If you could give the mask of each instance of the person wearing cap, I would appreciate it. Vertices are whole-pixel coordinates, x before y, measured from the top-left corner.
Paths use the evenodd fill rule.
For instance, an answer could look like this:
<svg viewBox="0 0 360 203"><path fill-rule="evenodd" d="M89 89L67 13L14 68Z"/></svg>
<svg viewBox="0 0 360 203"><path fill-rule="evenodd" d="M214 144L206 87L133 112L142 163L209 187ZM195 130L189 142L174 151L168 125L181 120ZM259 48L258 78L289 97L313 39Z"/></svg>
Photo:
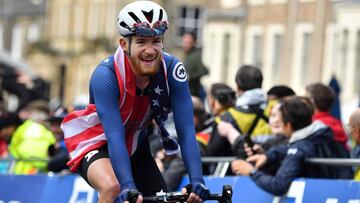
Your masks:
<svg viewBox="0 0 360 203"><path fill-rule="evenodd" d="M126 5L119 13L117 20L117 24L120 35L119 46L114 54L104 59L93 72L90 81L90 103L86 109L72 112L65 118L62 124L66 145L71 157L68 165L73 172L78 172L93 188L99 192L99 202L128 202L133 199L138 203L142 202L144 196L153 195L166 187L164 180L150 152L146 128L150 122L154 119L159 128L164 149L168 155L174 154L180 151L180 143L182 155L189 175L191 190L183 188L182 193L190 193L187 202L194 203L205 201L210 193L204 182L201 165L200 152L196 143L192 109L192 102L187 80L187 75L184 65L174 56L163 51L163 46L164 35L169 25L167 15L164 9L156 3L149 1L136 1ZM169 112L173 113L179 142L170 136L164 126Z"/></svg>

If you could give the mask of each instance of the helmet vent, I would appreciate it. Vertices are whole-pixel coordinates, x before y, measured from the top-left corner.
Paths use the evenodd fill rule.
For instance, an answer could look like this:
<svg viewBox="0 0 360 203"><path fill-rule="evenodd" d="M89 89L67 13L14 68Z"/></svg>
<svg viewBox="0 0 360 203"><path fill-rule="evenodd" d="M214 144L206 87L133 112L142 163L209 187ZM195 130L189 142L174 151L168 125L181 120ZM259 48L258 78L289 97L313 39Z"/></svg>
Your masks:
<svg viewBox="0 0 360 203"><path fill-rule="evenodd" d="M128 12L128 13L133 19L136 23L141 23L141 20L132 12Z"/></svg>
<svg viewBox="0 0 360 203"><path fill-rule="evenodd" d="M163 15L163 11L164 10L160 9L159 16L159 21L162 21Z"/></svg>
<svg viewBox="0 0 360 203"><path fill-rule="evenodd" d="M126 29L131 30L131 28L123 21L119 23L120 26Z"/></svg>
<svg viewBox="0 0 360 203"><path fill-rule="evenodd" d="M142 12L150 24L151 22L152 24L153 18L153 10L152 10L148 12L142 10Z"/></svg>

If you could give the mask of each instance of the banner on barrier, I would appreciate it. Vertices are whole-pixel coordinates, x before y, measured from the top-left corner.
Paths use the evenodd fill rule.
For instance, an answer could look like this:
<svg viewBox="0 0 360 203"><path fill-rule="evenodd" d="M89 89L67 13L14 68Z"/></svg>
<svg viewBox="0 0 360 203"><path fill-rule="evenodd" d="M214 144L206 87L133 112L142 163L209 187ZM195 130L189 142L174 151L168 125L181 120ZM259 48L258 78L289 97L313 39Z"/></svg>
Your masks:
<svg viewBox="0 0 360 203"><path fill-rule="evenodd" d="M303 179L298 179L292 183L287 195L280 197L275 197L257 187L253 181L247 177L226 177L222 178L214 177L205 177L206 184L210 189L212 193L221 193L223 185L227 184L233 186L233 203L241 202L264 203L287 203L291 202L296 203L308 202L331 203L360 203L360 182L353 181L337 180ZM97 193L79 176L75 175L57 176L38 175L32 176L22 176L0 175L0 203L46 203L50 202L55 203L93 203L97 202ZM185 185L188 181L186 177L182 181L181 185Z"/></svg>

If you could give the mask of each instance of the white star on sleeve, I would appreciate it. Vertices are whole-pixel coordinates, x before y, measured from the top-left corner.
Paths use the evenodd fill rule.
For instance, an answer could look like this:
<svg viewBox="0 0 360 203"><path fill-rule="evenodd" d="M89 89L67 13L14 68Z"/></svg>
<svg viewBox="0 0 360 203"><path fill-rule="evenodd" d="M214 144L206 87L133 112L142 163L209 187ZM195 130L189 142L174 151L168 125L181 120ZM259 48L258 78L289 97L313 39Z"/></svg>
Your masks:
<svg viewBox="0 0 360 203"><path fill-rule="evenodd" d="M154 90L156 94L161 95L161 91L165 91L161 89L160 88L158 85Z"/></svg>
<svg viewBox="0 0 360 203"><path fill-rule="evenodd" d="M160 106L158 99L156 99L151 101L153 101L153 106Z"/></svg>
<svg viewBox="0 0 360 203"><path fill-rule="evenodd" d="M109 63L110 59L108 58L104 60L105 63Z"/></svg>

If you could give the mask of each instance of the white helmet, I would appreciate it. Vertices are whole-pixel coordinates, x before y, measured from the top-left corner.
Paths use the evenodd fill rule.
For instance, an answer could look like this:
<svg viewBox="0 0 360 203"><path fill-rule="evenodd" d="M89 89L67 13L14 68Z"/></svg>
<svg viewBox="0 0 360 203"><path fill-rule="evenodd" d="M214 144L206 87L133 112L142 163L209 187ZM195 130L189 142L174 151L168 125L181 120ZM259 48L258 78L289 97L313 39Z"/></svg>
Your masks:
<svg viewBox="0 0 360 203"><path fill-rule="evenodd" d="M167 30L168 24L168 20L167 15L164 9L159 5L151 1L137 1L128 4L120 11L117 20L117 24L119 31L120 35L124 36L124 37L132 35L149 36L154 36L163 34Z"/></svg>

